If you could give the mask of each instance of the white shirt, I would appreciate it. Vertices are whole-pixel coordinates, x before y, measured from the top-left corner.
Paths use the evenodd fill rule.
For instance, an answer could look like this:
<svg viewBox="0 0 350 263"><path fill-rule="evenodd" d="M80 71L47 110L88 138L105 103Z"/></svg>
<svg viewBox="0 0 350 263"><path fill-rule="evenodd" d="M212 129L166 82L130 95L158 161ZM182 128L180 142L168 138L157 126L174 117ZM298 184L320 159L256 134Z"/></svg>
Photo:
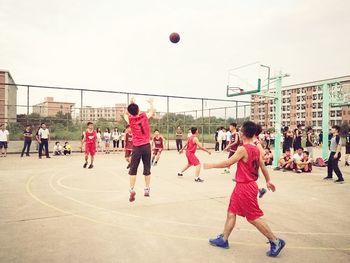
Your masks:
<svg viewBox="0 0 350 263"><path fill-rule="evenodd" d="M122 141L125 140L125 132L121 133L121 137L120 135Z"/></svg>
<svg viewBox="0 0 350 263"><path fill-rule="evenodd" d="M224 132L223 131L222 140L227 140L227 134L228 133Z"/></svg>
<svg viewBox="0 0 350 263"><path fill-rule="evenodd" d="M115 141L119 140L120 136L120 133L115 131L113 131L112 136L113 140L117 140Z"/></svg>
<svg viewBox="0 0 350 263"><path fill-rule="evenodd" d="M224 132L221 130L219 130L218 135L218 141L222 141L223 140Z"/></svg>
<svg viewBox="0 0 350 263"><path fill-rule="evenodd" d="M57 152L62 151L62 146L60 145L57 146L56 144L54 147L54 151Z"/></svg>
<svg viewBox="0 0 350 263"><path fill-rule="evenodd" d="M111 134L107 132L104 132L103 136L105 140L110 140L111 136Z"/></svg>
<svg viewBox="0 0 350 263"><path fill-rule="evenodd" d="M49 130L46 128L45 130L41 128L39 130L39 137L42 139L48 139L49 135Z"/></svg>
<svg viewBox="0 0 350 263"><path fill-rule="evenodd" d="M226 140L229 141L231 140L232 134L230 131L227 131L226 134Z"/></svg>
<svg viewBox="0 0 350 263"><path fill-rule="evenodd" d="M9 134L8 130L5 129L4 131L2 130L0 130L0 141L4 142L9 140L8 139Z"/></svg>
<svg viewBox="0 0 350 263"><path fill-rule="evenodd" d="M301 155L300 155L297 153L296 152L293 156L293 160L296 162L302 161L300 160L303 158L303 154Z"/></svg>

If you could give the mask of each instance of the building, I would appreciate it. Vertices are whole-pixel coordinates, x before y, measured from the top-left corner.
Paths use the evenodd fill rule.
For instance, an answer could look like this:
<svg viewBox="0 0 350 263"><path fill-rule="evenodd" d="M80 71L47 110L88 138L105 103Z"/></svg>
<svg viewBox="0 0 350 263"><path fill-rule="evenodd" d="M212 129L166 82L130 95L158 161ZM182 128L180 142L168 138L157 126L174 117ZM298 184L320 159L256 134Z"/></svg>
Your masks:
<svg viewBox="0 0 350 263"><path fill-rule="evenodd" d="M99 119L104 119L118 122L122 120L125 109L126 110L127 106L126 104L120 103L119 104L115 104L115 106L113 107L98 107L86 106L81 109L80 110L80 116L82 121L96 121Z"/></svg>
<svg viewBox="0 0 350 263"><path fill-rule="evenodd" d="M17 108L17 88L13 79L9 71L4 70L0 70L0 123L7 123L16 122ZM8 84L13 84L11 85L5 85L5 83Z"/></svg>
<svg viewBox="0 0 350 263"><path fill-rule="evenodd" d="M295 128L297 124L301 124L304 126L310 126L318 131L322 129L322 116L324 113L322 107L322 101L323 97L321 85L325 82L339 82L342 89L345 94L350 95L350 75L341 77L292 85L282 87L282 127L287 126ZM260 124L265 128L275 127L275 108L273 99L256 95L252 95L251 98L254 103L251 108L251 120ZM339 125L347 121L350 125L350 107L336 107L330 106L330 125L339 124Z"/></svg>
<svg viewBox="0 0 350 263"><path fill-rule="evenodd" d="M44 102L34 105L33 106L33 113L36 113L43 117L54 117L58 114L56 113L62 112L63 114L72 113L73 108L75 104L74 103L64 102L56 102L53 97L44 97Z"/></svg>

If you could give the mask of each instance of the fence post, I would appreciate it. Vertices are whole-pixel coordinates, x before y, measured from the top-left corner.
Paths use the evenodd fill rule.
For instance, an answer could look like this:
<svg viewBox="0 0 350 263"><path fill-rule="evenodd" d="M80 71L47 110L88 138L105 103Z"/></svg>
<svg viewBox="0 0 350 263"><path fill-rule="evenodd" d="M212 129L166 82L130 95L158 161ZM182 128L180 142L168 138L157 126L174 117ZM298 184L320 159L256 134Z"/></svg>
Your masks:
<svg viewBox="0 0 350 263"><path fill-rule="evenodd" d="M167 96L167 150L169 150L169 96Z"/></svg>
<svg viewBox="0 0 350 263"><path fill-rule="evenodd" d="M238 121L238 101L236 101L236 124Z"/></svg>
<svg viewBox="0 0 350 263"><path fill-rule="evenodd" d="M80 114L79 113L80 117L80 129L81 131L79 139L80 139L81 135L82 137L83 129L83 120L82 116L83 108L83 90L80 90Z"/></svg>
<svg viewBox="0 0 350 263"><path fill-rule="evenodd" d="M29 86L27 86L27 110L26 121L28 126L29 122L28 117L29 113L29 109L30 97L30 93Z"/></svg>
<svg viewBox="0 0 350 263"><path fill-rule="evenodd" d="M209 109L209 118L208 125L208 129L209 139L211 136L211 109Z"/></svg>
<svg viewBox="0 0 350 263"><path fill-rule="evenodd" d="M225 126L224 124L225 127L227 123L227 109L225 106L224 111L224 116L225 120L224 122Z"/></svg>
<svg viewBox="0 0 350 263"><path fill-rule="evenodd" d="M246 117L246 105L244 105L244 120Z"/></svg>
<svg viewBox="0 0 350 263"><path fill-rule="evenodd" d="M204 146L204 100L202 97L202 110L201 108L202 114L202 133L201 131L202 135L202 146Z"/></svg>

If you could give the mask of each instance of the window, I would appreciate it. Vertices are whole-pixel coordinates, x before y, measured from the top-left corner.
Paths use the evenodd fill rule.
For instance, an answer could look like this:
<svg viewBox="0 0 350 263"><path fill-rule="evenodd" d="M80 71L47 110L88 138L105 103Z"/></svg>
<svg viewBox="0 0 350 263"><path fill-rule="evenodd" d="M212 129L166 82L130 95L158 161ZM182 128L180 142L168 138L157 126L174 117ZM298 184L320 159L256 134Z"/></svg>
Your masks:
<svg viewBox="0 0 350 263"><path fill-rule="evenodd" d="M317 87L313 87L313 92L316 92L317 91Z"/></svg>
<svg viewBox="0 0 350 263"><path fill-rule="evenodd" d="M304 96L300 99L303 101L305 101L305 96Z"/></svg>
<svg viewBox="0 0 350 263"><path fill-rule="evenodd" d="M300 102L300 96L297 97L297 102Z"/></svg>
<svg viewBox="0 0 350 263"><path fill-rule="evenodd" d="M312 126L315 127L316 125L316 121L312 121Z"/></svg>
<svg viewBox="0 0 350 263"><path fill-rule="evenodd" d="M301 118L305 118L305 112L302 112L301 114Z"/></svg>
<svg viewBox="0 0 350 263"><path fill-rule="evenodd" d="M322 103L318 103L318 109L322 109Z"/></svg>
<svg viewBox="0 0 350 263"><path fill-rule="evenodd" d="M286 107L284 105L282 108L282 111L286 111ZM344 114L345 114L345 113L344 112Z"/></svg>
<svg viewBox="0 0 350 263"><path fill-rule="evenodd" d="M331 117L335 117L335 112L333 111L331 111Z"/></svg>
<svg viewBox="0 0 350 263"><path fill-rule="evenodd" d="M282 102L285 103L286 103L286 99L283 98Z"/></svg>
<svg viewBox="0 0 350 263"><path fill-rule="evenodd" d="M317 94L314 94L313 96L313 100L316 100L317 98Z"/></svg>
<svg viewBox="0 0 350 263"><path fill-rule="evenodd" d="M313 118L316 118L317 115L316 112L313 112L312 115Z"/></svg>
<svg viewBox="0 0 350 263"><path fill-rule="evenodd" d="M313 109L316 109L316 103L313 103L312 106Z"/></svg>
<svg viewBox="0 0 350 263"><path fill-rule="evenodd" d="M302 104L301 107L302 110L305 110L305 104Z"/></svg>
<svg viewBox="0 0 350 263"><path fill-rule="evenodd" d="M318 99L321 100L323 99L323 94L318 94Z"/></svg>
<svg viewBox="0 0 350 263"><path fill-rule="evenodd" d="M341 117L342 115L342 111L337 111L336 115L338 116L336 117Z"/></svg>
<svg viewBox="0 0 350 263"><path fill-rule="evenodd" d="M322 112L318 112L317 115L319 118L322 117Z"/></svg>

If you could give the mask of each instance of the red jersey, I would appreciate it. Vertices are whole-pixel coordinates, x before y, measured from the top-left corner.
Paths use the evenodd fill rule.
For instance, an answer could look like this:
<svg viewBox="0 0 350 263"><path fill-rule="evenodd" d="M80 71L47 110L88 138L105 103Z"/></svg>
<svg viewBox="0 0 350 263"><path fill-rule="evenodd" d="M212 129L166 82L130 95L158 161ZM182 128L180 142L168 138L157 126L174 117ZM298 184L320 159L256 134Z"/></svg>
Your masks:
<svg viewBox="0 0 350 263"><path fill-rule="evenodd" d="M133 139L133 145L136 146L140 146L148 144L150 141L150 131L149 122L146 113L141 113L140 115L136 116L129 115L129 123L131 128Z"/></svg>
<svg viewBox="0 0 350 263"><path fill-rule="evenodd" d="M230 143L236 143L232 145L231 144L230 151L232 152L236 152L239 145L239 136L238 132L234 132L236 133L232 134L231 138Z"/></svg>
<svg viewBox="0 0 350 263"><path fill-rule="evenodd" d="M242 159L238 161L237 166L236 174L235 178L237 183L247 183L258 180L258 174L260 157L260 153L259 149L255 146L250 144L244 144L243 146L246 150L248 154L248 159L246 162Z"/></svg>
<svg viewBox="0 0 350 263"><path fill-rule="evenodd" d="M88 144L96 144L97 136L96 131L94 130L91 132L89 132L88 128L85 132L85 143Z"/></svg>
<svg viewBox="0 0 350 263"><path fill-rule="evenodd" d="M194 154L196 152L197 148L197 144L194 143L194 138L197 137L192 135L188 140L187 145L186 153L190 153Z"/></svg>
<svg viewBox="0 0 350 263"><path fill-rule="evenodd" d="M153 140L154 144L154 148L157 149L163 149L163 138L161 137L157 137L159 138L154 137Z"/></svg>
<svg viewBox="0 0 350 263"><path fill-rule="evenodd" d="M125 149L131 151L133 147L133 140L132 133L126 133L125 136Z"/></svg>

